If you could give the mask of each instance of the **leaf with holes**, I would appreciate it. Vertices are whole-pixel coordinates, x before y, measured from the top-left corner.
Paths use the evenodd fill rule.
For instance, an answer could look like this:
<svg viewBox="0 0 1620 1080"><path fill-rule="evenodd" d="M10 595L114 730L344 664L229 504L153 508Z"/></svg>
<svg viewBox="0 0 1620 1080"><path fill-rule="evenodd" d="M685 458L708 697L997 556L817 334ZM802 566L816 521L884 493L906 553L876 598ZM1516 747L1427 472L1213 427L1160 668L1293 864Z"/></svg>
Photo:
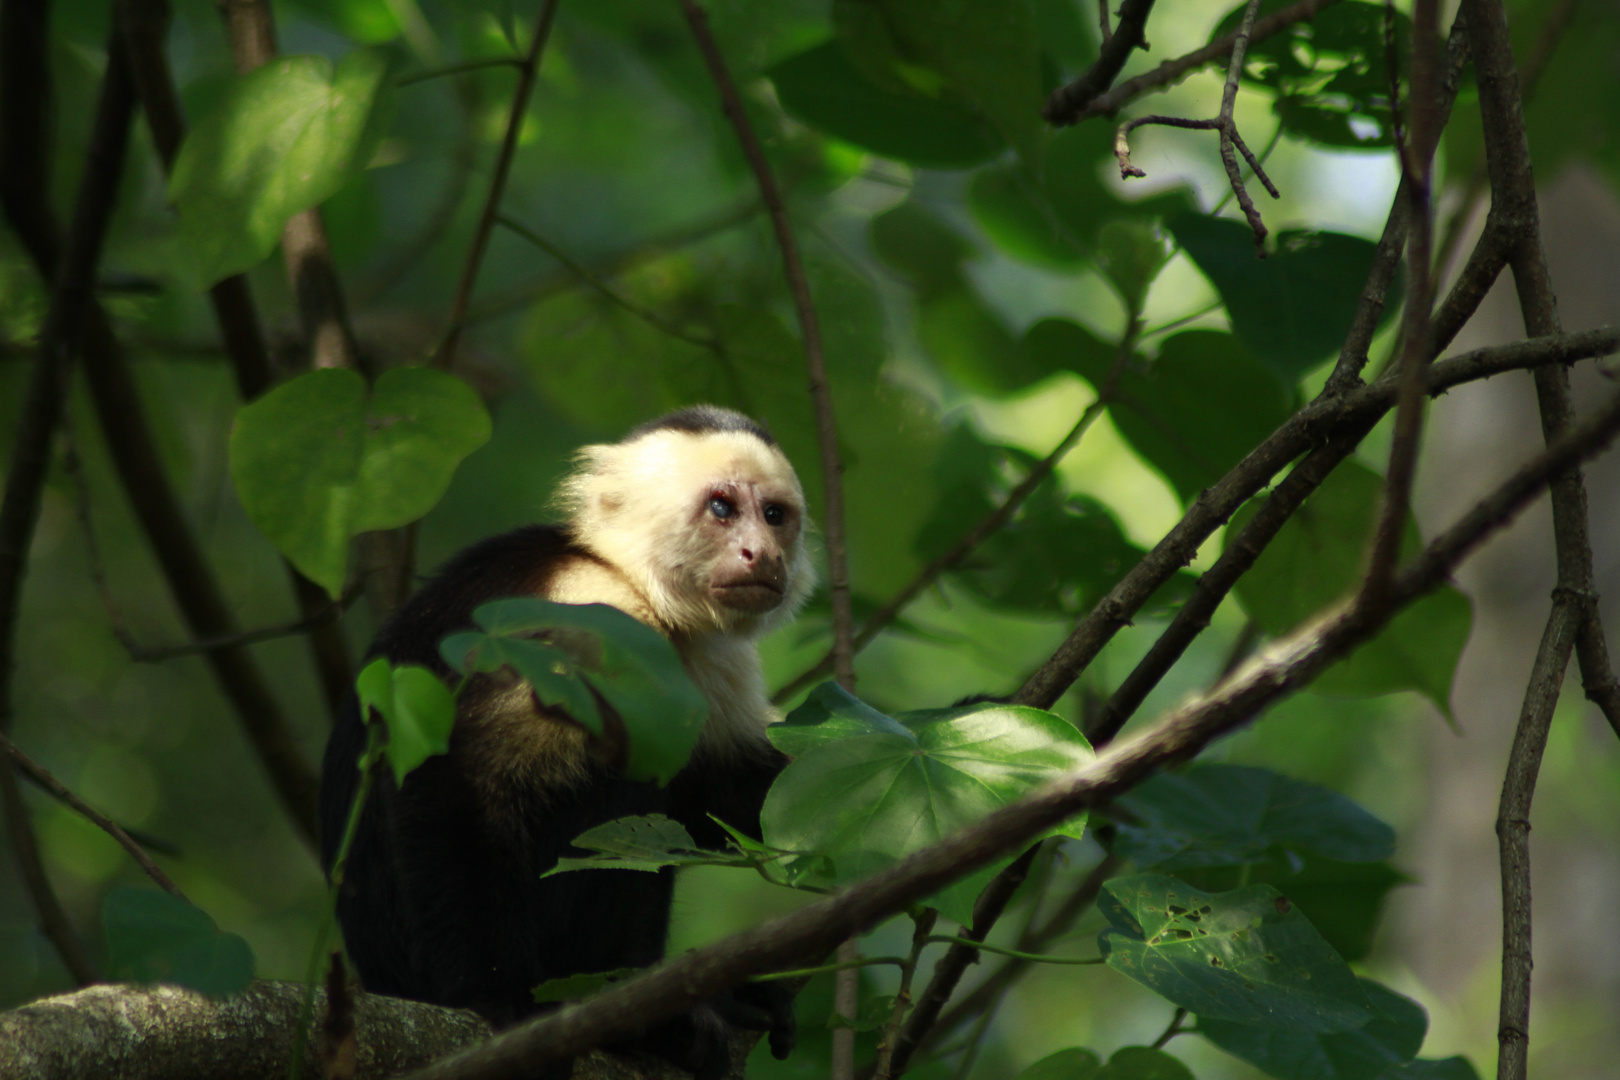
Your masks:
<svg viewBox="0 0 1620 1080"><path fill-rule="evenodd" d="M1175 1004L1201 1016L1320 1033L1350 1031L1372 1018L1365 995L1349 968L1298 910L1278 890L1262 884L1219 894L1206 893L1160 874L1115 879L1104 885L1099 908L1112 925L1099 935L1099 945L1109 966L1149 987Z"/></svg>
<svg viewBox="0 0 1620 1080"><path fill-rule="evenodd" d="M369 391L360 374L345 370L317 370L285 382L239 410L229 443L231 476L249 518L296 567L335 598L342 593L350 539L362 532L400 527L421 517L441 498L460 462L490 438L490 417L476 393L458 378L429 368L404 368L386 372Z"/></svg>

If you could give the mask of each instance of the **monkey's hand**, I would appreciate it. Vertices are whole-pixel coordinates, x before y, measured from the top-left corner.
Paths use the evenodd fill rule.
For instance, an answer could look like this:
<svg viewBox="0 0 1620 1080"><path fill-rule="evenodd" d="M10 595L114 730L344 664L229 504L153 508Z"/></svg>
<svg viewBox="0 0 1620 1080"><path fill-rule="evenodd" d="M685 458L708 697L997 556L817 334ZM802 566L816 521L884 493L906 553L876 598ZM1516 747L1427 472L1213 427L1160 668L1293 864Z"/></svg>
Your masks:
<svg viewBox="0 0 1620 1080"><path fill-rule="evenodd" d="M793 1008L793 996L780 981L773 980L759 983L744 983L713 1001L715 1007L732 1027L767 1032L772 1055L779 1060L786 1059L796 1043L796 1020Z"/></svg>

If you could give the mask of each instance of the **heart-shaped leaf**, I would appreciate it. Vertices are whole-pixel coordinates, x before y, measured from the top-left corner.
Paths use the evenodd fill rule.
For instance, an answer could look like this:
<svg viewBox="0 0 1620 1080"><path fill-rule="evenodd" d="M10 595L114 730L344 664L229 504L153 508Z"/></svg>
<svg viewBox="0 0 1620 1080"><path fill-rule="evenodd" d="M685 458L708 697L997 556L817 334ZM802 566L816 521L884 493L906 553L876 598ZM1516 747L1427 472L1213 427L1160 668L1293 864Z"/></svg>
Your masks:
<svg viewBox="0 0 1620 1080"><path fill-rule="evenodd" d="M231 475L248 516L293 564L335 597L342 592L350 539L361 532L398 527L420 518L440 499L460 461L490 438L490 417L475 392L458 378L430 368L403 368L382 374L369 394L362 376L346 369L313 371L282 384L239 410L230 441Z"/></svg>
<svg viewBox="0 0 1620 1080"><path fill-rule="evenodd" d="M362 670L355 681L363 716L374 710L384 719L389 735L384 751L398 784L403 784L405 777L429 758L447 752L456 711L455 701L450 691L436 674L424 667L413 665L393 666L386 657L377 657Z"/></svg>
<svg viewBox="0 0 1620 1080"><path fill-rule="evenodd" d="M1360 1029L1335 1033L1311 1033L1199 1017L1197 1031L1229 1053L1248 1061L1278 1080L1378 1080L1389 1068L1411 1061L1421 1047L1427 1028L1427 1014L1420 1004L1372 980L1359 979L1374 1016Z"/></svg>

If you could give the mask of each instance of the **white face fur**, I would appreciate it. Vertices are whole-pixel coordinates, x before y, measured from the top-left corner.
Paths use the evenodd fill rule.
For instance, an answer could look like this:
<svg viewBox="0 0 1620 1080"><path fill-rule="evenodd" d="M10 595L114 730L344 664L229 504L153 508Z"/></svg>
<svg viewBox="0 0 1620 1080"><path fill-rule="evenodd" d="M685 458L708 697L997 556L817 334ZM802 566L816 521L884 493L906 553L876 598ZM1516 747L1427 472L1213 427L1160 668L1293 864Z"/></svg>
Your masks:
<svg viewBox="0 0 1620 1080"><path fill-rule="evenodd" d="M722 633L752 636L790 619L810 593L815 577L803 542L807 525L803 492L793 469L781 452L748 431L694 432L662 428L620 444L588 446L580 452L580 469L563 484L561 498L573 522L576 539L625 574L646 598L668 632L692 635Z"/></svg>

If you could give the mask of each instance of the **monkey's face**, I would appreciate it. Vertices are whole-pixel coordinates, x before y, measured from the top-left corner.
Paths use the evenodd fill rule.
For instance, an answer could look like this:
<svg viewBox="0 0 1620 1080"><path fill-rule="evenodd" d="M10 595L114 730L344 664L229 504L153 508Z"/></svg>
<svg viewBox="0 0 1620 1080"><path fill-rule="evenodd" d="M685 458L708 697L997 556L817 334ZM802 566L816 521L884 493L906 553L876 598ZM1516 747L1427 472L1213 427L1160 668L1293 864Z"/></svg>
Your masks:
<svg viewBox="0 0 1620 1080"><path fill-rule="evenodd" d="M708 588L715 602L724 609L750 615L764 615L781 605L786 597L790 577L789 554L797 554L803 511L794 491L789 491L770 477L722 477L707 485L694 525L711 555L708 571Z"/></svg>

